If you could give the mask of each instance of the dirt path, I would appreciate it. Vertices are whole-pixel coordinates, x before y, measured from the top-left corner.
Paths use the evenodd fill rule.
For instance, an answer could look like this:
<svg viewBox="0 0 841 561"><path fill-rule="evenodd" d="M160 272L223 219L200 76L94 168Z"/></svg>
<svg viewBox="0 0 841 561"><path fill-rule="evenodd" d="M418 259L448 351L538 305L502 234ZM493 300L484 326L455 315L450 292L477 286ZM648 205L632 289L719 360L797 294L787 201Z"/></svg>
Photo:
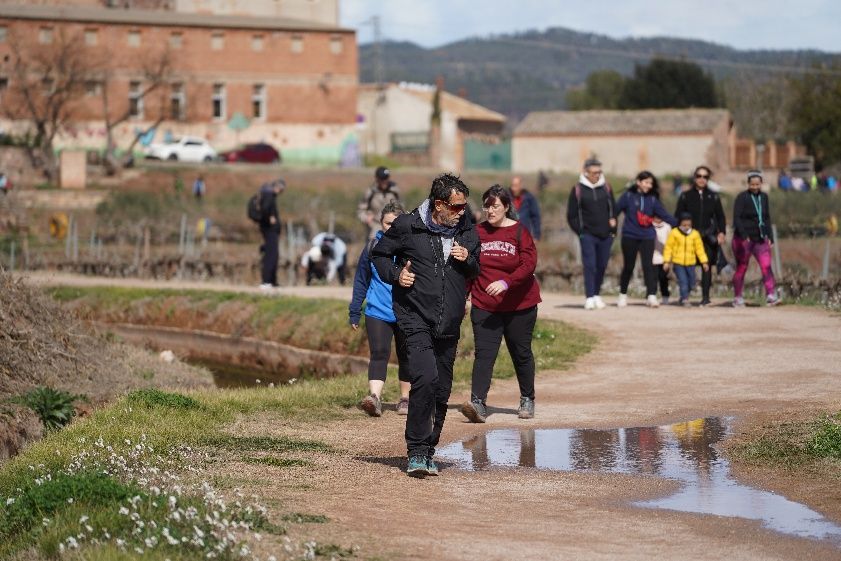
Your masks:
<svg viewBox="0 0 841 561"><path fill-rule="evenodd" d="M471 473L448 468L438 478L423 480L408 479L400 470L405 452L402 436L403 419L392 412L374 420L350 413L341 420L303 427L277 427L277 432L295 430L351 451L352 456L332 460L307 474L303 493L299 472L232 466L241 473L259 469L267 483L260 488L266 499L290 511L325 513L335 522L314 530L322 539L346 545L359 544L365 557L376 554L387 559L785 559L841 559L841 549L810 540L791 538L762 529L758 523L739 519L634 508L628 501L668 494L676 485L660 478L554 472L517 468ZM511 414L493 414L486 425L469 425L452 409L443 437L442 445L495 428L606 428L656 425L714 415L744 418L802 409L841 409L841 320L819 310L796 307L731 309L723 306L690 310L672 307L651 310L639 305L585 313L579 297L545 294L540 316L567 321L599 333L601 344L567 373L540 372L537 383L537 419L522 422ZM516 409L518 394L515 381L504 381L491 388L490 405ZM243 419L234 430L263 435L276 429L264 419ZM348 289L284 289L282 293L347 297ZM93 285L97 279L37 276L34 281ZM159 283L107 280L104 285L159 286ZM452 395L454 405L470 396ZM828 513L841 511L835 503Z"/></svg>

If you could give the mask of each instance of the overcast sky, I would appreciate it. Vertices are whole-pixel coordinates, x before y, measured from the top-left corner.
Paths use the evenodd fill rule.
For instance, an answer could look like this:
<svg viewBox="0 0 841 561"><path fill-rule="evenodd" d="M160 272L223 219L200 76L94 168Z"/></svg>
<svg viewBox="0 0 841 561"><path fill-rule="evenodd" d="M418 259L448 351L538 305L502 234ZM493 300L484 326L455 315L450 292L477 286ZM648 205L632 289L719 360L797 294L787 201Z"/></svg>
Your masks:
<svg viewBox="0 0 841 561"><path fill-rule="evenodd" d="M364 23L374 15L381 16L383 34L387 39L412 41L427 47L438 46L468 37L560 26L578 31L602 33L617 38L632 36L668 36L708 40L742 49L793 49L812 48L832 52L841 52L841 0L597 0L589 2L562 0L340 0L342 25L358 29L358 43L372 42L372 27Z"/></svg>

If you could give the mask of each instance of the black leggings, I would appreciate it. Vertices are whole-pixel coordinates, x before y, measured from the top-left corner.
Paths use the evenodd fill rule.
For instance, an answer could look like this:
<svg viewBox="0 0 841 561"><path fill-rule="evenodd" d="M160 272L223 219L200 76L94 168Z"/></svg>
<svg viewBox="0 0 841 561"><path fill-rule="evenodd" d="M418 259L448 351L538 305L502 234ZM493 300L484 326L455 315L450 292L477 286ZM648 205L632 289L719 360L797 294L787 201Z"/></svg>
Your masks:
<svg viewBox="0 0 841 561"><path fill-rule="evenodd" d="M475 356L472 377L472 397L485 403L490 387L494 365L498 355L501 341L504 338L515 368L520 389L520 396L534 399L535 360L532 350L532 336L537 316L537 305L527 309L510 312L489 312L475 307L471 308L471 320L473 325L475 345Z"/></svg>
<svg viewBox="0 0 841 561"><path fill-rule="evenodd" d="M373 380L386 381L388 363L391 353L392 336L395 341L399 367L398 376L400 381L408 382L408 362L405 338L395 323L390 323L367 315L365 320L370 352L368 379Z"/></svg>
<svg viewBox="0 0 841 561"><path fill-rule="evenodd" d="M656 274L659 282L659 287L661 295L666 298L670 297L669 276L668 272L664 270L663 264L655 265Z"/></svg>
<svg viewBox="0 0 841 561"><path fill-rule="evenodd" d="M623 237L621 240L621 245L624 261L620 279L620 293L627 294L628 287L634 270L637 254L640 255L647 295L655 295L657 290L657 279L653 263L653 258L655 243L655 239L645 240L638 240Z"/></svg>

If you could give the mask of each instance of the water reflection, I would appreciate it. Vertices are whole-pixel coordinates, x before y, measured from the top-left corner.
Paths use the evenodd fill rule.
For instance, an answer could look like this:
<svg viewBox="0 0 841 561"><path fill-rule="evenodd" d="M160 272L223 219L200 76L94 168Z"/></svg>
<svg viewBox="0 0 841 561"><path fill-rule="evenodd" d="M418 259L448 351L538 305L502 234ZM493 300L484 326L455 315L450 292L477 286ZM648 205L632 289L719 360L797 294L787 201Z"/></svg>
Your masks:
<svg viewBox="0 0 841 561"><path fill-rule="evenodd" d="M668 509L686 512L738 517L761 521L766 528L797 536L831 540L841 546L841 528L807 507L776 494L741 485L731 478L729 462L718 454L714 445L724 439L730 432L729 420L712 417L664 426L605 430L581 429L496 430L442 448L437 455L467 470L483 470L495 467L525 467L547 470L576 471L652 475L678 480L684 483L680 491L670 497L635 503L639 507Z"/></svg>

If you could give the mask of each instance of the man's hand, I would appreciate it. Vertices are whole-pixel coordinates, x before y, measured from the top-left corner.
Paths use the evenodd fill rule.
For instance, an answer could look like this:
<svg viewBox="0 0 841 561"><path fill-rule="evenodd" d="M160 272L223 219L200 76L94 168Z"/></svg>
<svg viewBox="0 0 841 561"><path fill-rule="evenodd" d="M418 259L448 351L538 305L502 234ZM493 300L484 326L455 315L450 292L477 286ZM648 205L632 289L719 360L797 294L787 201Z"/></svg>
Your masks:
<svg viewBox="0 0 841 561"><path fill-rule="evenodd" d="M453 241L453 247L451 253L452 257L459 261L464 261L468 258L469 254L468 250L464 247L460 245L457 241Z"/></svg>
<svg viewBox="0 0 841 561"><path fill-rule="evenodd" d="M718 233L717 238L718 243L721 247L722 246L724 245L726 241L726 237L724 233Z"/></svg>
<svg viewBox="0 0 841 561"><path fill-rule="evenodd" d="M352 329L355 331L357 331L359 329L359 325L357 324L351 324Z"/></svg>
<svg viewBox="0 0 841 561"><path fill-rule="evenodd" d="M702 268L704 272L708 272L709 270L709 264L707 263L703 263L702 266Z"/></svg>
<svg viewBox="0 0 841 561"><path fill-rule="evenodd" d="M400 272L399 275L398 281L401 287L405 288L409 288L413 286L415 279L415 274L410 271L411 265L411 261L409 260Z"/></svg>
<svg viewBox="0 0 841 561"><path fill-rule="evenodd" d="M277 223L275 216L270 216L269 222L273 225Z"/></svg>
<svg viewBox="0 0 841 561"><path fill-rule="evenodd" d="M609 221L609 226L612 228L616 228L617 226L617 220L614 218L610 218Z"/></svg>
<svg viewBox="0 0 841 561"><path fill-rule="evenodd" d="M488 295L492 296L496 296L507 290L508 286L505 282L500 280L501 281L496 281L488 285L485 290Z"/></svg>
<svg viewBox="0 0 841 561"><path fill-rule="evenodd" d="M668 262L664 262L663 265L663 270L668 273L670 269L671 265L672 264Z"/></svg>

